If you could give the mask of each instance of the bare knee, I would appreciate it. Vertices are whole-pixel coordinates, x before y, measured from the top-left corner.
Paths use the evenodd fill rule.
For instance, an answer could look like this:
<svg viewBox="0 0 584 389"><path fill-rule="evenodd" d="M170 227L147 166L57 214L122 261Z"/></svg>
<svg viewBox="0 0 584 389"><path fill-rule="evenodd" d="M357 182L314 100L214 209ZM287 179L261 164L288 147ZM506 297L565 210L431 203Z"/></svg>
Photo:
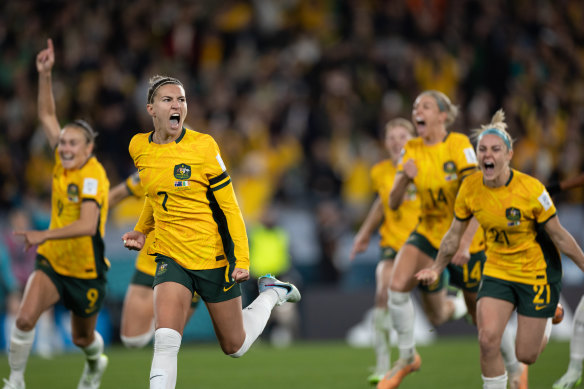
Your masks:
<svg viewBox="0 0 584 389"><path fill-rule="evenodd" d="M22 331L27 332L32 331L35 327L36 323L37 322L30 317L25 316L21 316L23 315L17 317L15 324L18 329Z"/></svg>
<svg viewBox="0 0 584 389"><path fill-rule="evenodd" d="M441 315L435 312L426 312L426 315L430 323L435 327L440 325L447 321L443 314Z"/></svg>
<svg viewBox="0 0 584 389"><path fill-rule="evenodd" d="M220 346L224 354L230 356L237 357L239 356L237 356L232 355L236 353L242 348L245 338L240 340L239 340L234 337L232 337L228 339L222 339L220 342Z"/></svg>
<svg viewBox="0 0 584 389"><path fill-rule="evenodd" d="M492 355L499 352L500 346L500 337L498 337L491 331L484 329L479 329L478 335L481 354L486 355Z"/></svg>
<svg viewBox="0 0 584 389"><path fill-rule="evenodd" d="M536 351L538 350L533 351L517 349L516 354L518 361L528 365L535 363L539 355L540 354Z"/></svg>
<svg viewBox="0 0 584 389"><path fill-rule="evenodd" d="M82 348L88 347L93 342L94 338L93 332L89 334L85 335L74 335L72 339L72 341L77 347Z"/></svg>

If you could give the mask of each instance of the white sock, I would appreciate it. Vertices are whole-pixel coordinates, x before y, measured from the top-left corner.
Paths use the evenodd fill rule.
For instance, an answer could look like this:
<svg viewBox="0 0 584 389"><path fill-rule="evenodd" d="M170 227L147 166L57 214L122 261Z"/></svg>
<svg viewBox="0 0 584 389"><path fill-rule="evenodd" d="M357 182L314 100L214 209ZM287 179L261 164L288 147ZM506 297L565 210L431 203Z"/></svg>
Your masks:
<svg viewBox="0 0 584 389"><path fill-rule="evenodd" d="M154 335L154 327L152 327L150 331L136 336L128 336L120 335L121 340L125 347L130 348L141 348L148 344Z"/></svg>
<svg viewBox="0 0 584 389"><path fill-rule="evenodd" d="M511 374L517 372L521 365L517 359L515 349L515 337L513 332L515 329L514 327L508 324L505 328L502 336L500 348L502 356L505 366L507 372Z"/></svg>
<svg viewBox="0 0 584 389"><path fill-rule="evenodd" d="M280 288L270 288L262 293L260 293L256 299L242 311L243 319L243 324L246 335L244 342L238 351L228 355L234 358L238 358L244 355L263 331L271 314L271 312L278 300L277 292L274 290ZM271 290L277 293L268 293Z"/></svg>
<svg viewBox="0 0 584 389"><path fill-rule="evenodd" d="M572 336L570 342L570 362L568 370L578 375L582 374L582 363L584 359L584 297L582 297L578 305L574 315L572 331Z"/></svg>
<svg viewBox="0 0 584 389"><path fill-rule="evenodd" d="M546 326L544 332L544 340L545 344L547 344L550 338L551 333L552 329L552 318L548 318L546 324Z"/></svg>
<svg viewBox="0 0 584 389"><path fill-rule="evenodd" d="M397 339L400 355L400 359L409 359L413 357L415 345L414 334L414 309L412 300L409 292L404 293L400 292L391 291L389 301L389 309L392 320L392 324L398 335L398 341Z"/></svg>
<svg viewBox="0 0 584 389"><path fill-rule="evenodd" d="M391 353L390 355L391 349L390 337L391 335L390 328L391 323L389 322L390 318L388 309L375 307L373 311L373 318L374 346L376 357L376 365L375 374L382 374L388 371L390 367Z"/></svg>
<svg viewBox="0 0 584 389"><path fill-rule="evenodd" d="M154 340L154 354L151 366L150 377L150 389L174 389L176 384L177 374L177 356L180 348L182 337L178 331L168 328L160 328L155 331Z"/></svg>
<svg viewBox="0 0 584 389"><path fill-rule="evenodd" d="M463 317L467 314L468 310L466 305L466 301L465 301L463 292L459 290L454 297L448 297L448 299L452 301L454 306L454 310L449 320L457 320Z"/></svg>
<svg viewBox="0 0 584 389"><path fill-rule="evenodd" d="M22 331L15 326L13 326L10 338L10 345L8 358L11 371L9 379L12 382L24 381L24 374L27 362L33 343L35 335L35 330L27 331Z"/></svg>
<svg viewBox="0 0 584 389"><path fill-rule="evenodd" d="M86 355L86 359L90 369L92 370L95 368L98 358L103 354L104 348L104 342L102 337L98 331L94 331L94 341L90 345L86 347L81 349L84 353Z"/></svg>
<svg viewBox="0 0 584 389"><path fill-rule="evenodd" d="M495 377L488 377L482 376L483 384L483 389L506 389L507 387L507 373L506 371L503 375Z"/></svg>

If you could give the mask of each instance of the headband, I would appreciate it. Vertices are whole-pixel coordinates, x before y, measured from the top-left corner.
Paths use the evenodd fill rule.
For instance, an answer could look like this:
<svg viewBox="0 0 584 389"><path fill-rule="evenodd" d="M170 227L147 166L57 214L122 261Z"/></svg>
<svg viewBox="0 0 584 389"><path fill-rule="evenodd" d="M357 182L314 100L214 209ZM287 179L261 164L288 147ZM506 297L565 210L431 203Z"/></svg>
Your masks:
<svg viewBox="0 0 584 389"><path fill-rule="evenodd" d="M179 85L183 87L182 83L178 80L173 78L168 77L170 78L164 78L155 83L149 93L148 98L148 104L152 104L152 100L157 90L158 89L162 86L168 84L174 84Z"/></svg>
<svg viewBox="0 0 584 389"><path fill-rule="evenodd" d="M508 136L502 131L496 128L491 127L481 132L478 138L479 143L480 141L484 135L492 134L495 135L499 136L504 142L509 150L511 150L511 143Z"/></svg>

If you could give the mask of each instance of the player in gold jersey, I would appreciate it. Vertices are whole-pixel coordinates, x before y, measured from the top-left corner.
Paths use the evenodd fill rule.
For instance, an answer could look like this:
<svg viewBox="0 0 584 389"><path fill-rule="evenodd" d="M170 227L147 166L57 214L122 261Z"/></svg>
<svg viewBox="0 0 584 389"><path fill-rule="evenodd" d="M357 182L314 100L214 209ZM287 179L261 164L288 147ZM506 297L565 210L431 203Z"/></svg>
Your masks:
<svg viewBox="0 0 584 389"><path fill-rule="evenodd" d="M418 222L418 218L420 211L420 204L414 184L410 186L403 204L398 210L394 211L389 208L388 198L397 170L400 154L406 142L415 135L414 127L407 119L397 118L388 122L385 127L385 133L384 144L390 158L382 161L373 166L371 170L371 177L377 196L366 218L354 239L350 259L353 260L357 254L366 250L373 234L378 228L381 236L380 246L381 250L381 257L375 271L376 283L376 288L373 318L374 344L376 359L375 371L367 379L372 384L376 384L390 368L391 326L388 304L388 294L393 265L396 254Z"/></svg>
<svg viewBox="0 0 584 389"><path fill-rule="evenodd" d="M414 183L421 201L420 221L397 255L390 284L389 308L393 326L398 335L399 358L392 368L378 384L379 389L397 388L407 374L420 368L421 360L415 349L414 334L414 311L411 298L411 290L419 284L414 276L416 272L430 265L435 258L440 241L451 220L456 193L463 178L476 170L477 163L475 154L468 137L459 133L448 132L446 127L454 122L458 110L443 93L436 91L424 91L416 99L413 107L412 118L416 126L418 137L407 142L389 198L390 209L398 209L410 184ZM480 238L480 234L476 234L478 239L473 240L477 225L474 230L470 229L457 255L460 265L467 261L467 269L478 269L478 272L466 272L466 276L460 267L453 268L453 278L460 282L471 314L475 291L478 287L484 245ZM426 314L433 325L438 325L450 319L459 318L467 312L463 304L455 305L455 300L448 298L446 288L448 280L445 274L435 284L421 287L421 296Z"/></svg>
<svg viewBox="0 0 584 389"><path fill-rule="evenodd" d="M9 379L5 381L5 389L24 389L24 373L34 336L35 325L41 314L61 300L70 311L73 343L82 349L87 359L78 389L97 389L108 361L104 353L103 339L95 329L98 314L105 296L106 274L109 264L105 257L103 240L108 209L108 198L109 182L102 166L92 154L96 134L88 124L79 120L66 125L61 129L57 118L52 88L51 73L54 62L53 42L49 39L48 47L37 54L36 65L39 75L38 108L39 118L50 145L55 148L55 165L53 170L51 223L48 230L38 231L17 231L16 234L24 237L27 248L38 245L35 270L29 277L10 341L9 362L11 370Z"/></svg>
<svg viewBox="0 0 584 389"><path fill-rule="evenodd" d="M134 230L124 234L122 238L127 248L141 250L144 246L146 235L153 230L155 240L148 248L148 253L156 255L157 268L154 281L154 299L155 327L154 354L150 374L150 389L175 388L177 373L177 357L187 314L194 291L199 294L207 306L218 339L223 352L233 357L240 357L248 350L263 330L274 305L299 301L301 297L297 288L291 284L281 282L269 275L258 278L260 295L242 312L241 290L239 283L249 280L249 247L244 223L229 176L220 155L218 146L211 136L184 128L183 124L187 114L187 105L184 88L180 81L171 77L155 76L150 81L147 102L147 110L153 120L154 132L136 134L130 142L129 150L139 174L146 196L141 216Z"/></svg>
<svg viewBox="0 0 584 389"><path fill-rule="evenodd" d="M144 249L140 251L136 259L136 268L125 296L121 317L120 336L123 344L129 348L139 348L148 344L154 335L154 321L153 292L152 287L156 270L156 263L153 255L147 255L147 249L154 240L154 233L147 234ZM109 193L109 207L113 208L126 197L133 196L140 199L144 198L145 194L141 186L139 176L137 172L130 176L123 182L112 188ZM191 303L191 308L187 316L187 321L193 314L200 298L195 294Z"/></svg>
<svg viewBox="0 0 584 389"><path fill-rule="evenodd" d="M450 228L441 243L437 260L432 266L419 272L416 278L425 283L433 283L453 256L469 220L474 216L484 229L487 242L487 256L478 297L477 310L481 366L484 388L507 388L507 375L498 346L505 327L512 313L516 308L518 317L516 347L517 359L528 365L534 363L547 342L551 329L551 318L555 314L561 287L562 269L558 249L574 261L584 271L584 254L572 236L561 225L556 214L556 209L544 186L536 179L510 168L509 164L512 156L512 141L506 130L503 111L499 110L494 116L490 124L483 126L478 134L477 154L481 171L467 178L462 184L455 203L455 217Z"/></svg>

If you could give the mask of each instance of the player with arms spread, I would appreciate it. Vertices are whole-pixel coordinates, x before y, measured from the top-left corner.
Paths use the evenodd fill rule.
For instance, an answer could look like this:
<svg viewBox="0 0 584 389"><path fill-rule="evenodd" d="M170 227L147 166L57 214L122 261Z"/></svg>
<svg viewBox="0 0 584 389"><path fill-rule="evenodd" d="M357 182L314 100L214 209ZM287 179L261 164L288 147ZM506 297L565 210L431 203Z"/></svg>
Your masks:
<svg viewBox="0 0 584 389"><path fill-rule="evenodd" d="M104 344L101 335L95 330L98 313L103 303L106 290L106 272L110 266L105 257L103 240L108 209L108 198L109 182L103 167L92 154L96 134L88 124L79 119L61 128L57 119L52 87L51 72L55 60L52 40L48 39L48 47L37 54L36 65L39 75L38 112L42 127L51 145L55 149L55 165L53 170L51 220L49 229L41 231L17 231L16 234L24 237L27 248L38 245L35 270L29 277L10 340L9 362L11 370L9 381L5 381L5 389L24 389L24 373L34 338L34 328L41 314L61 300L70 311L73 343L85 353L86 363L77 389L97 389L109 359L103 354Z"/></svg>
<svg viewBox="0 0 584 389"><path fill-rule="evenodd" d="M499 110L494 116L490 124L484 125L478 133L477 153L481 171L468 177L462 184L455 203L455 217L449 230L442 241L436 262L430 267L419 272L416 276L421 282L428 284L435 282L456 251L459 242L473 215L484 229L487 242L487 258L478 297L477 311L481 368L484 388L506 388L507 377L499 347L504 329L513 311L517 309L518 317L516 347L517 359L526 364L534 363L547 342L551 329L551 319L556 312L561 286L561 262L558 249L572 259L584 271L584 254L573 238L559 223L555 207L544 186L536 179L510 168L509 164L512 156L512 141L506 130L503 111Z"/></svg>
<svg viewBox="0 0 584 389"><path fill-rule="evenodd" d="M136 134L130 142L129 150L139 173L146 197L141 216L134 230L122 235L126 247L139 250L144 246L146 235L154 230L154 243L148 247L148 254L156 254L157 268L154 281L154 299L155 327L154 354L150 375L150 389L175 388L177 372L177 356L187 315L194 292L198 293L206 304L218 339L223 352L233 357L240 357L248 350L263 330L274 306L288 301L295 302L300 300L300 293L294 285L281 282L269 275L258 279L260 295L242 312L241 290L239 283L249 280L249 247L244 223L229 176L220 155L218 146L211 136L184 128L183 123L187 114L187 105L184 88L180 81L172 77L156 76L150 80L147 103L147 110L153 120L154 132Z"/></svg>

